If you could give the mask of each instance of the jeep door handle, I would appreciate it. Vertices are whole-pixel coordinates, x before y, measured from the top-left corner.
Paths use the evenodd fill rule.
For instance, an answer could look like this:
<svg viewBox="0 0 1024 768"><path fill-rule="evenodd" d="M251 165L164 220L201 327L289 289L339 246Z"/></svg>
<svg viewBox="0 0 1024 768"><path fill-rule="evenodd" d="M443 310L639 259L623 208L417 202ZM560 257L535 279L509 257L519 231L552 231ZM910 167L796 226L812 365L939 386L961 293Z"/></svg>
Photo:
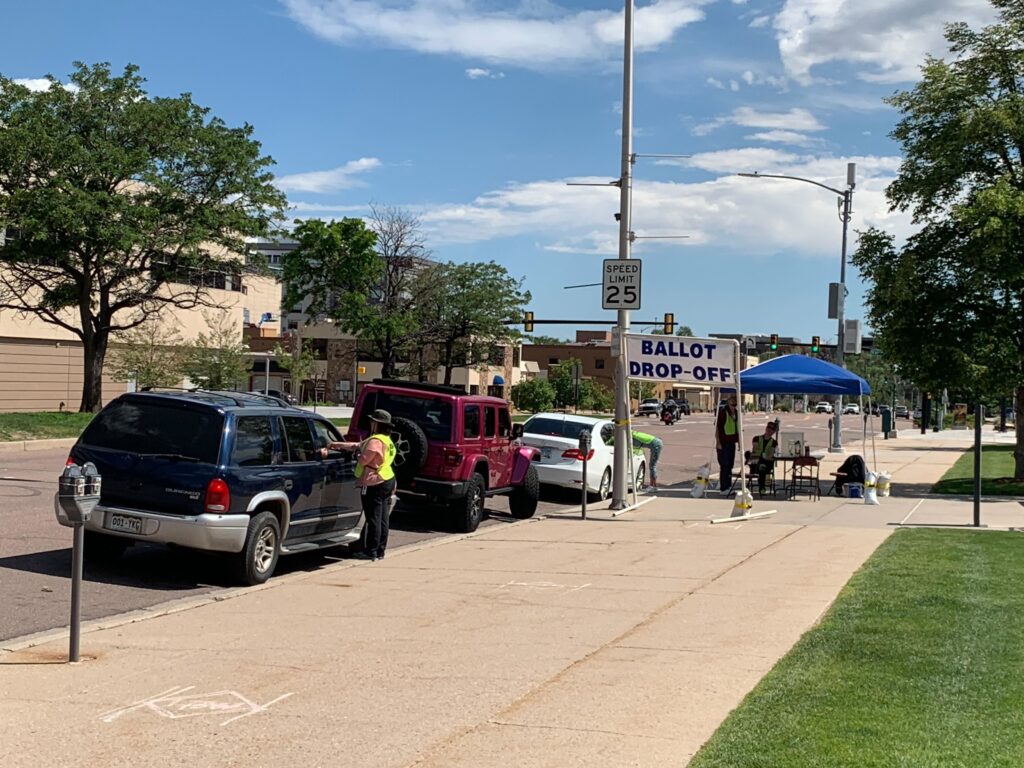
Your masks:
<svg viewBox="0 0 1024 768"><path fill-rule="evenodd" d="M284 490L288 491L292 490L293 486L293 480L289 479L284 479L283 484Z"/></svg>

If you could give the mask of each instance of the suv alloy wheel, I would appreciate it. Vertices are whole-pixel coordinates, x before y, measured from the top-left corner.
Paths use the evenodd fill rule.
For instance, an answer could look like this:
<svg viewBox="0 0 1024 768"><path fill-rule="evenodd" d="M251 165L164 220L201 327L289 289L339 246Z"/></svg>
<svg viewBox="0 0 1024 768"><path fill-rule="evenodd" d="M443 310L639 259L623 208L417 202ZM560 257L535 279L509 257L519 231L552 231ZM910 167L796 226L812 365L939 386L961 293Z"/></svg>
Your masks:
<svg viewBox="0 0 1024 768"><path fill-rule="evenodd" d="M263 584L274 572L280 553L280 527L276 518L272 513L265 511L255 514L250 521L244 547L239 556L238 566L240 579L247 585Z"/></svg>
<svg viewBox="0 0 1024 768"><path fill-rule="evenodd" d="M476 530L483 518L484 512L484 501L486 490L484 478L478 473L473 473L467 484L465 496L452 502L452 510L455 515L455 525L458 532L470 533Z"/></svg>

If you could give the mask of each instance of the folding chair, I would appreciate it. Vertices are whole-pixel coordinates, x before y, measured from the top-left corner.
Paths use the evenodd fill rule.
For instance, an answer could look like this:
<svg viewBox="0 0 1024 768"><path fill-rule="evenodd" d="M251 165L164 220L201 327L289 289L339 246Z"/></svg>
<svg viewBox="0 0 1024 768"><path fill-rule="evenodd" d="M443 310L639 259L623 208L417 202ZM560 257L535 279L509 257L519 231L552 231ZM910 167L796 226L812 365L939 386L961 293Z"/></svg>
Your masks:
<svg viewBox="0 0 1024 768"><path fill-rule="evenodd" d="M791 480L789 487L789 497L792 498L805 491L809 498L820 499L819 471L821 466L816 458L809 456L800 456L793 460Z"/></svg>
<svg viewBox="0 0 1024 768"><path fill-rule="evenodd" d="M758 475L756 471L757 462L752 462L745 460L743 466L743 470L746 474L747 488L752 492L756 492L758 480ZM775 462L772 463L770 470L766 473L765 480L765 490L757 494L762 498L769 493L774 496L777 492L775 473ZM738 490L740 481L740 477L738 473L733 481L730 491L730 495Z"/></svg>

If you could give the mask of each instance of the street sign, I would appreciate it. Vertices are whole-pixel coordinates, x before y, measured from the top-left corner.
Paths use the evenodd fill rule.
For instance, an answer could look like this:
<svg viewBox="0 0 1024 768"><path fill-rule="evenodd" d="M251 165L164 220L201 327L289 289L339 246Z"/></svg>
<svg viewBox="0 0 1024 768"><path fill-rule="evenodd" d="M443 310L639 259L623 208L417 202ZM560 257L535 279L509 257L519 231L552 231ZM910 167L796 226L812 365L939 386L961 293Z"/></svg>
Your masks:
<svg viewBox="0 0 1024 768"><path fill-rule="evenodd" d="M608 310L639 310L641 306L641 270L642 262L638 259L604 259L603 264L602 291L602 308Z"/></svg>

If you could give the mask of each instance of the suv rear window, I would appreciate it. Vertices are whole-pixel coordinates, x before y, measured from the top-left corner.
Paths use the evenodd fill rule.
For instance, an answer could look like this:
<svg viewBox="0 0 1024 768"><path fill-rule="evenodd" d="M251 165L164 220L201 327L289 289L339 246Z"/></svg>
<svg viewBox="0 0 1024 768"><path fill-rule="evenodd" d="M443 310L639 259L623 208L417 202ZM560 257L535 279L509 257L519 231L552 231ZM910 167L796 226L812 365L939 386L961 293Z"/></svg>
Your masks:
<svg viewBox="0 0 1024 768"><path fill-rule="evenodd" d="M524 426L524 433L570 438L574 440L578 439L580 432L587 429L592 429L592 425L576 421L534 417L528 420Z"/></svg>
<svg viewBox="0 0 1024 768"><path fill-rule="evenodd" d="M154 402L125 401L119 400L110 404L93 419L81 437L81 443L89 446L140 454L176 454L212 464L217 462L224 416L213 411L177 407Z"/></svg>
<svg viewBox="0 0 1024 768"><path fill-rule="evenodd" d="M363 403L357 427L367 433L370 428L369 416L375 409L383 409L389 412L393 418L406 418L416 423L423 431L429 440L442 442L451 441L452 423L452 405L450 400L430 397L394 393L378 390L368 394Z"/></svg>

